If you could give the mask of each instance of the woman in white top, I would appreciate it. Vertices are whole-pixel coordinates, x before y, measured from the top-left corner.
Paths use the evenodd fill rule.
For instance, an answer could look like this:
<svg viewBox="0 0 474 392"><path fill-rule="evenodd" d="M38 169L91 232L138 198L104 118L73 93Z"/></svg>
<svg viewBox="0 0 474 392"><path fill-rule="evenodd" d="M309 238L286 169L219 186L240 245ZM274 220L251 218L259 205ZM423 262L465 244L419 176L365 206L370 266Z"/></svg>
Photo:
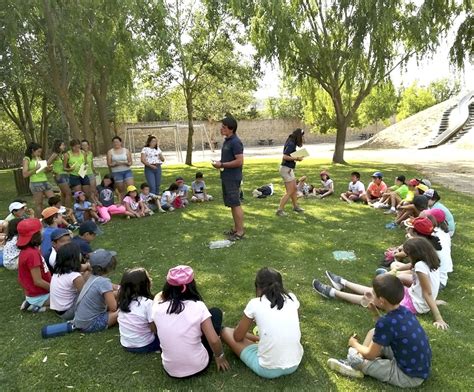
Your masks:
<svg viewBox="0 0 474 392"><path fill-rule="evenodd" d="M159 190L161 182L161 177L162 171L161 166L164 161L164 157L161 150L158 145L158 142L156 137L152 135L148 135L148 138L144 147L141 152L141 161L145 167L144 171L146 180L150 188L150 192L154 194L159 194Z"/></svg>
<svg viewBox="0 0 474 392"><path fill-rule="evenodd" d="M122 139L118 136L114 136L112 140L113 148L108 151L107 156L107 164L111 172L118 190L123 198L126 187L130 185L134 185L133 173L130 168L132 165L132 157L130 151L122 146Z"/></svg>
<svg viewBox="0 0 474 392"><path fill-rule="evenodd" d="M249 302L244 310L244 314L236 328L224 328L221 333L221 338L243 362L259 376L270 379L290 374L296 371L303 355L303 348L300 342L301 336L298 313L299 303L295 295L286 292L283 286L281 274L272 268L263 268L257 272L255 283L257 297ZM254 336L248 332L254 322L258 325L258 336Z"/></svg>

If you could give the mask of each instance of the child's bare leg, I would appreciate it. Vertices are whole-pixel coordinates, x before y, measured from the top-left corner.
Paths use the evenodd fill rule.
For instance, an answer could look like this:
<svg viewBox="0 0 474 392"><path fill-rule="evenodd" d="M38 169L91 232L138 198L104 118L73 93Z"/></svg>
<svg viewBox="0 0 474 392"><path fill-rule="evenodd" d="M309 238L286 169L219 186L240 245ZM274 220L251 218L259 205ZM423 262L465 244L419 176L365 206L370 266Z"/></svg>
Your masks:
<svg viewBox="0 0 474 392"><path fill-rule="evenodd" d="M350 204L353 202L353 201L349 199L349 195L346 193L342 193L340 197L341 197L341 200L345 201Z"/></svg>
<svg viewBox="0 0 474 392"><path fill-rule="evenodd" d="M241 341L237 342L234 338L233 333L234 333L234 329L232 328L224 327L221 332L221 340L226 343L237 356L240 356L240 354L244 349L250 345L254 344L254 341L251 340L247 338L245 338Z"/></svg>
<svg viewBox="0 0 474 392"><path fill-rule="evenodd" d="M372 290L372 288L367 286L362 285L347 281L346 281L344 285L344 287L349 289L355 293L363 295L364 294L367 292L371 292Z"/></svg>
<svg viewBox="0 0 474 392"><path fill-rule="evenodd" d="M363 295L348 293L336 290L335 291L335 297L341 299L345 301L353 304L360 305Z"/></svg>

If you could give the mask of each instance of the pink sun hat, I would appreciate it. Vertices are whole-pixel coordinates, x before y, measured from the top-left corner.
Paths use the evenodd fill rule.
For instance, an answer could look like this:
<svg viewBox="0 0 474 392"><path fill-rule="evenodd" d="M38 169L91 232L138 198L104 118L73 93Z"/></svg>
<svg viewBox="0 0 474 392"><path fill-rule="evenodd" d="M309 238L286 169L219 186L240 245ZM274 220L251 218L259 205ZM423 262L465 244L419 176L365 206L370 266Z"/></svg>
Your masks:
<svg viewBox="0 0 474 392"><path fill-rule="evenodd" d="M445 221L446 219L446 215L444 211L440 209L436 208L434 209L432 209L424 211L426 215L430 215L434 217L438 223L441 223Z"/></svg>
<svg viewBox="0 0 474 392"><path fill-rule="evenodd" d="M186 292L186 285L190 283L194 280L194 273L192 268L188 266L184 265L181 265L174 267L169 270L166 279L167 283L172 286L183 286L182 292Z"/></svg>

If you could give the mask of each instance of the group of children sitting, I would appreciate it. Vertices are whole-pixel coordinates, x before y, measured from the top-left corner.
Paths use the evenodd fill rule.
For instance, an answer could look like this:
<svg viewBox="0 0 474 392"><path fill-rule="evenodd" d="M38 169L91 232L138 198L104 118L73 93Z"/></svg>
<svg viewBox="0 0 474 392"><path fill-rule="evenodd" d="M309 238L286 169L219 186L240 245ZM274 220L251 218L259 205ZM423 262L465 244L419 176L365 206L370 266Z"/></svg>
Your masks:
<svg viewBox="0 0 474 392"><path fill-rule="evenodd" d="M26 295L20 309L35 312L44 312L48 307L64 320L70 320L76 329L88 333L102 331L118 323L121 343L125 350L136 353L161 352L163 368L170 377L185 378L201 374L209 367L213 357L219 370L229 369L221 341L225 343L256 374L265 378L275 378L296 372L303 355L298 312L299 302L294 294L285 290L280 273L270 268L263 268L257 272L255 280L255 297L246 305L241 319L235 329L222 327L222 310L215 308L207 308L198 290L193 270L188 266L177 266L169 270L161 292L153 296L149 275L144 268L125 270L119 285L113 283L107 275L117 267L117 254L111 250L92 249L91 243L101 231L93 220L83 219L77 237L72 235L63 212L53 204L42 212L43 221L29 217L25 203L15 202L10 205L12 216L8 221L7 241L4 250L4 265L11 269L18 268L18 279ZM428 338L415 315L431 312L436 328L449 328L439 312L437 294L447 286L448 274L454 270L451 255L451 238L455 230L454 218L449 210L441 204L439 194L420 180L411 180L405 185L405 176L399 175L393 187L387 189L381 172L375 172L366 192L358 173L353 172L348 191L340 196L347 202L363 201L374 207L394 207L400 225L406 227L407 240L401 245L386 250L383 269L379 269L370 287L357 284L326 270L329 286L316 279L311 286L324 298L337 298L368 308L377 319L374 330L369 331L362 344L354 334L349 340L349 349L346 360L328 359L329 367L347 376L360 377L367 375L400 387L417 387L430 376L432 354ZM172 208L170 197L178 194L179 184L172 184L158 202L153 194L148 201L141 196L151 195L144 185L139 195L136 189L129 189L123 205L113 206L113 181L106 176L98 189L97 220L120 209L119 213L129 216L146 216L146 202L164 210ZM325 198L328 192L334 193L334 185L327 172L321 172L321 180L327 185L311 192ZM210 199L201 180L192 184L194 201ZM77 200L86 214L83 195ZM126 204L143 204L137 211Z"/></svg>

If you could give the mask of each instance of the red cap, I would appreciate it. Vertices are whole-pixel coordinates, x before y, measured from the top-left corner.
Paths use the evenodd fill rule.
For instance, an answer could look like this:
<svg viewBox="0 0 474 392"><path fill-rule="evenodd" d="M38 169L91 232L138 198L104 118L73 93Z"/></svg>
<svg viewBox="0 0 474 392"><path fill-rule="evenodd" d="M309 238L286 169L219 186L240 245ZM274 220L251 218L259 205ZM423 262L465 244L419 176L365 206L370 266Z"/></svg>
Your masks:
<svg viewBox="0 0 474 392"><path fill-rule="evenodd" d="M413 227L416 232L423 235L431 235L434 229L433 224L429 218L423 217L418 217L413 220Z"/></svg>
<svg viewBox="0 0 474 392"><path fill-rule="evenodd" d="M432 209L424 211L426 215L430 215L434 217L438 223L441 223L445 221L446 219L446 215L444 211L440 209L434 208L436 209Z"/></svg>
<svg viewBox="0 0 474 392"><path fill-rule="evenodd" d="M18 223L17 229L18 231L18 235L17 246L24 246L28 244L31 240L32 236L36 233L42 231L42 225L40 220L35 218L29 218L25 219Z"/></svg>

